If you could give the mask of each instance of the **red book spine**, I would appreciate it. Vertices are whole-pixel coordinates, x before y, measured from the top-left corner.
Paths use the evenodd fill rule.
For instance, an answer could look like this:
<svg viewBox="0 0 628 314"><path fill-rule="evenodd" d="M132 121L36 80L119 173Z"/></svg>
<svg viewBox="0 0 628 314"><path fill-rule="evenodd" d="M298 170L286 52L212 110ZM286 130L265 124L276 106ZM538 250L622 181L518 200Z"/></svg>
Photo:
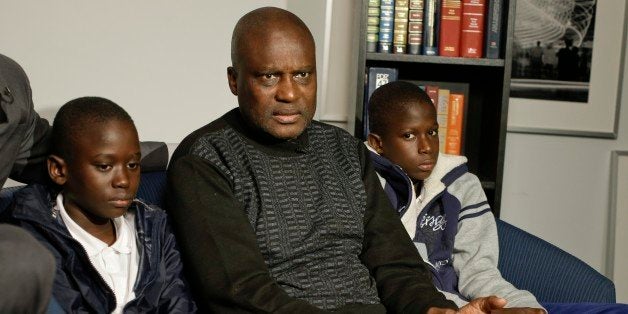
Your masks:
<svg viewBox="0 0 628 314"><path fill-rule="evenodd" d="M425 91L426 93L430 98L435 108L437 108L439 99L438 91L439 93L439 87L436 85L426 85L425 87Z"/></svg>
<svg viewBox="0 0 628 314"><path fill-rule="evenodd" d="M482 57L483 53L484 25L484 21L486 13L484 8L486 7L485 0L462 0L462 18L461 27L460 50L460 54L462 57L473 58L478 58Z"/></svg>
<svg viewBox="0 0 628 314"><path fill-rule="evenodd" d="M440 32L439 39L439 55L449 57L460 57L461 18L462 14L461 0L443 0L441 4Z"/></svg>

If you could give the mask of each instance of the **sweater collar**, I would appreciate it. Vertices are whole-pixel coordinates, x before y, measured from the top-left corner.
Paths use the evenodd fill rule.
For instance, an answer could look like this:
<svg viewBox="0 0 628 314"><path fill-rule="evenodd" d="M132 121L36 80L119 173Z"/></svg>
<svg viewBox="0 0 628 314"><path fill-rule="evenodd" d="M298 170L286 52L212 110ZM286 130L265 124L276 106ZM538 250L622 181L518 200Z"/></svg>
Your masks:
<svg viewBox="0 0 628 314"><path fill-rule="evenodd" d="M310 146L308 133L311 127L311 123L297 138L288 140L276 138L269 134L256 128L253 128L243 117L238 107L226 113L225 118L227 123L249 143L261 150L274 155L295 155L307 153Z"/></svg>

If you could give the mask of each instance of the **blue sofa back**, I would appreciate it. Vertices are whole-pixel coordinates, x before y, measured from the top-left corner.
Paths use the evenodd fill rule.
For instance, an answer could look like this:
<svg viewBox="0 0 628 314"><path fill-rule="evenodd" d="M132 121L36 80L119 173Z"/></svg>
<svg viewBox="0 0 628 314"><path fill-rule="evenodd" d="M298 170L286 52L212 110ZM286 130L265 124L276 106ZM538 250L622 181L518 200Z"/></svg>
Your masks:
<svg viewBox="0 0 628 314"><path fill-rule="evenodd" d="M157 205L163 209L165 206L165 199L166 177L166 171L160 171L156 172L150 172L142 173L141 178L140 185L136 197L141 199L150 204Z"/></svg>

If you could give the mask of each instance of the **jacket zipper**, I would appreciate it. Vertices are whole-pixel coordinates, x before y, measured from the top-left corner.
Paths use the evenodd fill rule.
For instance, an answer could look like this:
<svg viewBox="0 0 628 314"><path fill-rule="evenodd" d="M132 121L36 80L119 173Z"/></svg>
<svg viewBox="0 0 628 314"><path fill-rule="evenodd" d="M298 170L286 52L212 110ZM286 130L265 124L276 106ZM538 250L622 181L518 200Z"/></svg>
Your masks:
<svg viewBox="0 0 628 314"><path fill-rule="evenodd" d="M139 199L133 199L138 203L135 205L136 209L136 213L134 218L136 227L136 237L141 240L139 244L141 247L137 278L133 288L133 290L136 294L134 299L129 301L123 308L123 312L136 300L138 299L138 296L143 295L146 288L155 281L155 276L151 276L149 281L142 285L141 291L137 291L141 282L145 279L144 270L144 260L148 258L149 253L147 249L145 243L147 238L150 238L153 243L152 237L147 236L146 230L142 226L141 221L147 221L145 216L141 219L139 218L140 206L144 206L143 213L146 214L147 212L146 208L150 208L150 206ZM143 235L140 239L140 228Z"/></svg>
<svg viewBox="0 0 628 314"><path fill-rule="evenodd" d="M87 253L85 249L77 240L62 233L58 232L62 236L69 240L80 247L83 254L82 258L87 258L88 264L91 269L97 276L100 280L100 283L106 288L107 292L111 292L109 296L113 296L113 299L114 311L117 306L117 298L115 292L111 289L102 276L97 270L89 258ZM57 231L45 229L42 224L36 221L30 220L40 226L38 227L46 233L57 232Z"/></svg>
<svg viewBox="0 0 628 314"><path fill-rule="evenodd" d="M117 295L116 295L114 290L108 285L102 276L97 270L89 258L85 249L78 241L73 238L71 239L80 246L83 252L85 257L87 257L89 264L92 269L98 276L101 282L107 289L111 294L113 297L113 299L114 311L117 306Z"/></svg>

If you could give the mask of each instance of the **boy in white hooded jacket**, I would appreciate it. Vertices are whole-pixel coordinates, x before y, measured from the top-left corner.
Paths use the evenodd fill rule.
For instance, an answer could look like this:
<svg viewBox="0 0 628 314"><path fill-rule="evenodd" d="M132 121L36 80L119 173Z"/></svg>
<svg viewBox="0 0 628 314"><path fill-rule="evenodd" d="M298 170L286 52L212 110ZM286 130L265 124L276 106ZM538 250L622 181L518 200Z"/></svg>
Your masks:
<svg viewBox="0 0 628 314"><path fill-rule="evenodd" d="M393 205L397 209L403 224L425 262L431 266L435 286L445 294L447 298L462 306L473 298L496 295L509 301L506 307L527 308L532 313L544 313L544 309L528 291L518 289L504 279L497 268L498 256L498 242L496 224L479 179L468 171L465 157L439 154L438 126L435 108L427 94L411 82L396 81L378 88L371 97L369 103L370 132L367 145L371 151L371 156L382 184Z"/></svg>

